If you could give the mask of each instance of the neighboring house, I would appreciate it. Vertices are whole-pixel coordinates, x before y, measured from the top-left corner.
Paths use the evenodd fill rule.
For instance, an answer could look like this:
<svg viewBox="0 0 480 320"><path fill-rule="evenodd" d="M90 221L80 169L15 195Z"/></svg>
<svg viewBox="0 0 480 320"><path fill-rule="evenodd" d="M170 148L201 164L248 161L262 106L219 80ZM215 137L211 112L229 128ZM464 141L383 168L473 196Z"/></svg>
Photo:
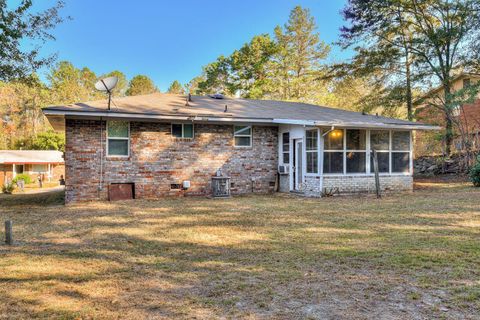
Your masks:
<svg viewBox="0 0 480 320"><path fill-rule="evenodd" d="M462 142L458 133L458 125L464 130L471 143L471 147L478 150L480 147L480 91L474 102L469 104L458 105L453 111L454 120L459 124L453 127L457 133L454 143L456 150L463 150ZM445 128L445 114L430 104L439 104L443 99L444 89L440 86L429 91L414 102L416 106L416 118L422 122L442 126L440 127ZM432 139L427 138L428 133L421 133L416 135L416 153L419 155L430 155L433 153L442 154L442 143L433 143ZM452 80L452 93L476 83L480 80L480 74L472 73L461 73Z"/></svg>
<svg viewBox="0 0 480 320"><path fill-rule="evenodd" d="M29 174L33 179L37 179L39 174L44 181L52 181L60 179L60 175L64 175L64 164L63 153L59 151L29 150L0 150L0 186L15 178L17 174Z"/></svg>
<svg viewBox="0 0 480 320"><path fill-rule="evenodd" d="M417 123L301 103L237 99L217 99L206 96L193 96L190 101L184 96L155 93L149 95L115 98L112 109L108 111L106 101L99 101L44 108L43 112L56 130L64 130L66 134L66 202L109 199L109 191L121 186L137 198L155 198L168 195L207 195L211 193L211 178L218 171L231 178L231 190L233 194L256 192L274 192L277 185L282 192L299 191L311 196L320 196L323 188L339 188L340 192L371 192L375 187L370 149L377 149L383 190L412 190L412 130L437 128ZM189 187L182 189L183 181L188 181Z"/></svg>

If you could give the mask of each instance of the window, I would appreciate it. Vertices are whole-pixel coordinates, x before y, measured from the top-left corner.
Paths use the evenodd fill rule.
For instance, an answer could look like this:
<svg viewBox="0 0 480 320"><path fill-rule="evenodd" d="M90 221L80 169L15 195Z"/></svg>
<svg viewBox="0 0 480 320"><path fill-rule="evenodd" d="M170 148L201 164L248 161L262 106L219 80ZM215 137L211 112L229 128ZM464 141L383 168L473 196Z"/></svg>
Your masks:
<svg viewBox="0 0 480 320"><path fill-rule="evenodd" d="M392 173L408 173L410 166L410 131L392 131Z"/></svg>
<svg viewBox="0 0 480 320"><path fill-rule="evenodd" d="M194 135L193 126L193 124L172 124L171 131L172 136L181 139L193 139Z"/></svg>
<svg viewBox="0 0 480 320"><path fill-rule="evenodd" d="M252 144L252 126L234 126L234 145L237 147L250 147Z"/></svg>
<svg viewBox="0 0 480 320"><path fill-rule="evenodd" d="M307 130L306 133L306 172L309 173L317 173L318 171L318 134L317 129L313 129L315 130Z"/></svg>
<svg viewBox="0 0 480 320"><path fill-rule="evenodd" d="M366 173L366 130L348 129L346 131L346 173Z"/></svg>
<svg viewBox="0 0 480 320"><path fill-rule="evenodd" d="M283 162L284 164L288 164L290 162L290 158L289 155L290 155L289 151L290 147L290 143L289 132L287 132L282 134L282 148Z"/></svg>
<svg viewBox="0 0 480 320"><path fill-rule="evenodd" d="M329 174L340 173L344 172L343 158L344 152L344 130L333 130L326 135L324 139L324 151L323 172Z"/></svg>
<svg viewBox="0 0 480 320"><path fill-rule="evenodd" d="M32 167L32 171L38 173L43 173L48 171L48 167L47 164L33 164Z"/></svg>
<svg viewBox="0 0 480 320"><path fill-rule="evenodd" d="M129 136L129 122L123 121L108 121L107 126L107 156L129 156L129 143L130 145Z"/></svg>

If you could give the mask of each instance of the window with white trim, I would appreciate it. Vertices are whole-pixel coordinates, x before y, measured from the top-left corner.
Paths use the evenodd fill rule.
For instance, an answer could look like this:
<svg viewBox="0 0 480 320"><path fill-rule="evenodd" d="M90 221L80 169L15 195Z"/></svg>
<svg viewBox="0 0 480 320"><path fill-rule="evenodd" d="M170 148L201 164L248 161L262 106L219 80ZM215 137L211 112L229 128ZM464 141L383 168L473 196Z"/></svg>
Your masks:
<svg viewBox="0 0 480 320"><path fill-rule="evenodd" d="M130 125L128 121L107 121L107 156L129 156L130 140Z"/></svg>
<svg viewBox="0 0 480 320"><path fill-rule="evenodd" d="M251 147L252 145L252 126L234 126L234 146L239 147Z"/></svg>
<svg viewBox="0 0 480 320"><path fill-rule="evenodd" d="M329 132L324 138L324 148L323 171L326 174L343 174L344 172L344 130L338 129Z"/></svg>
<svg viewBox="0 0 480 320"><path fill-rule="evenodd" d="M290 160L290 139L289 132L286 132L282 134L282 152L283 160L282 160L284 164L289 164Z"/></svg>
<svg viewBox="0 0 480 320"><path fill-rule="evenodd" d="M173 137L180 139L193 139L194 137L194 129L193 124L172 124L171 127L171 133Z"/></svg>
<svg viewBox="0 0 480 320"><path fill-rule="evenodd" d="M47 164L33 164L32 167L32 172L39 173L43 173L48 172L48 168Z"/></svg>
<svg viewBox="0 0 480 320"><path fill-rule="evenodd" d="M312 130L306 130L306 173L318 173L318 132L317 128Z"/></svg>

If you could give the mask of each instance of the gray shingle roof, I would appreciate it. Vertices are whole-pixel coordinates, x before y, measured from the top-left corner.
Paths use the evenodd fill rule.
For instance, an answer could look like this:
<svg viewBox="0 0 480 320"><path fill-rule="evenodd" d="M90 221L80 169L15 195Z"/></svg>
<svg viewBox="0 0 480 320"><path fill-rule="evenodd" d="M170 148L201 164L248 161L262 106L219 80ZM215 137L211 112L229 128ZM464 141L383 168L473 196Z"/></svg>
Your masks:
<svg viewBox="0 0 480 320"><path fill-rule="evenodd" d="M60 163L64 163L63 153L59 151L41 150L0 150L0 163Z"/></svg>
<svg viewBox="0 0 480 320"><path fill-rule="evenodd" d="M192 96L192 101L186 107L186 97L182 95L177 95L154 93L155 94L115 98L110 111L107 110L107 99L103 100L62 106L43 108L44 112L47 116L58 115L77 115L75 116L100 114L104 116L113 117L132 115L150 117L160 116L208 118L212 120L224 121L229 119L239 121L243 119L255 119L259 122L288 123L346 126L369 127L401 126L416 129L428 129L429 127L418 123L372 115L365 115L361 113L303 103L282 101L237 99L228 98L222 99L216 99L206 96Z"/></svg>

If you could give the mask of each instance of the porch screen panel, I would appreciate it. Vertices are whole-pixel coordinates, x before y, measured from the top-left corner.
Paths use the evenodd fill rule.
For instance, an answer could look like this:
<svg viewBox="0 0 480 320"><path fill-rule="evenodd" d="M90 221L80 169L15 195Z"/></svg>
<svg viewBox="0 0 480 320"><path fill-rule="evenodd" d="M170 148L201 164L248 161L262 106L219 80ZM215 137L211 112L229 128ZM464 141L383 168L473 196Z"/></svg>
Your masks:
<svg viewBox="0 0 480 320"><path fill-rule="evenodd" d="M392 131L392 173L408 173L410 170L410 131Z"/></svg>
<svg viewBox="0 0 480 320"><path fill-rule="evenodd" d="M343 161L344 153L344 130L333 130L326 135L324 139L324 151L323 172L327 174L342 174L344 171Z"/></svg>
<svg viewBox="0 0 480 320"><path fill-rule="evenodd" d="M377 151L377 155L379 171L381 173L390 173L390 132L387 130L370 130L370 147L372 151L375 150ZM371 152L370 157L370 170L373 174L374 171L373 158L373 152Z"/></svg>
<svg viewBox="0 0 480 320"><path fill-rule="evenodd" d="M306 167L307 173L318 173L318 134L316 129L314 130L307 130L306 133Z"/></svg>
<svg viewBox="0 0 480 320"><path fill-rule="evenodd" d="M347 129L346 132L346 174L357 173L366 173L366 130L352 129Z"/></svg>

